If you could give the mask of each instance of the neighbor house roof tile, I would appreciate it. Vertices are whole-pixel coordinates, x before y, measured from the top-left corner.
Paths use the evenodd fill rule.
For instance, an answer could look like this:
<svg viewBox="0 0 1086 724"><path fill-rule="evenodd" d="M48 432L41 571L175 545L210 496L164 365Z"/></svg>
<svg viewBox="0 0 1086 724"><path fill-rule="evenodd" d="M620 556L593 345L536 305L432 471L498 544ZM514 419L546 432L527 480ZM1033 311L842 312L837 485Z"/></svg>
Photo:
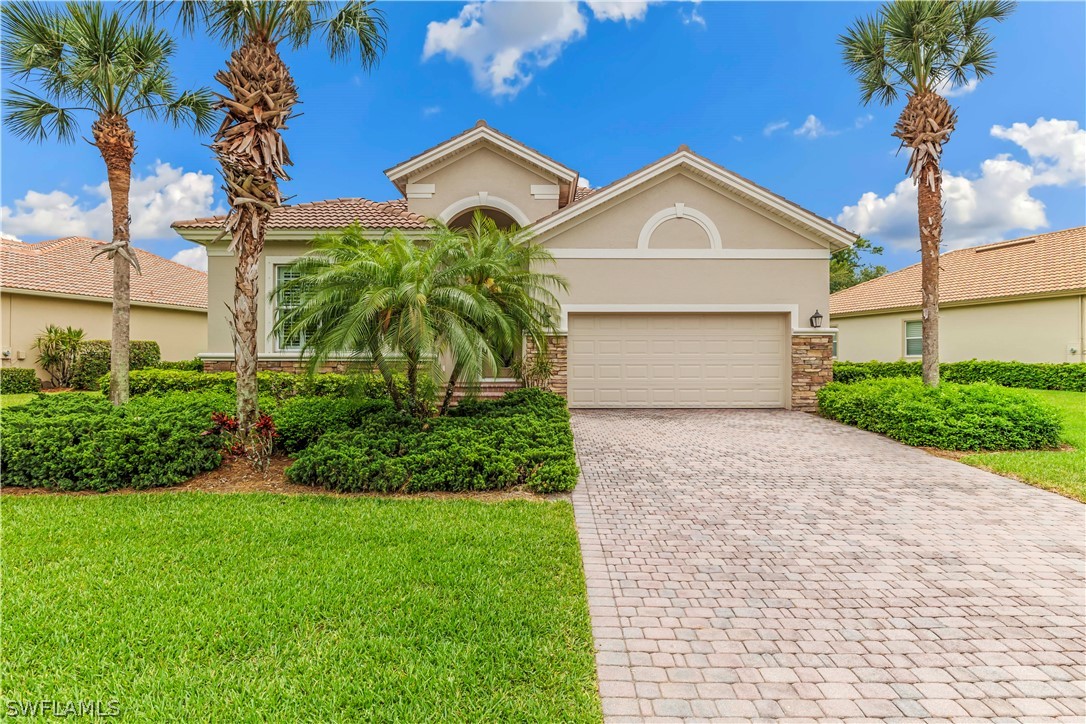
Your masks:
<svg viewBox="0 0 1086 724"><path fill-rule="evenodd" d="M408 211L406 199L399 199L383 202L376 202L362 198L341 198L321 201L282 206L272 210L268 225L269 229L324 229L343 228L355 223L371 229L424 229L427 225L426 217ZM176 229L220 229L227 216L214 216L174 222L171 226Z"/></svg>
<svg viewBox="0 0 1086 724"><path fill-rule="evenodd" d="M940 256L939 297L942 304L999 298L1051 294L1086 289L1086 226L948 252ZM917 264L832 294L830 308L832 317L883 310L919 308L921 304L921 266Z"/></svg>
<svg viewBox="0 0 1086 724"><path fill-rule="evenodd" d="M14 290L25 290L62 295L76 295L111 299L113 295L112 262L103 255L93 259L96 248L104 242L81 237L67 237L31 244L5 238L0 245L0 286ZM135 248L143 274L133 273L131 277L131 294L133 302L149 303L207 309L207 277L205 273L163 258L142 249Z"/></svg>

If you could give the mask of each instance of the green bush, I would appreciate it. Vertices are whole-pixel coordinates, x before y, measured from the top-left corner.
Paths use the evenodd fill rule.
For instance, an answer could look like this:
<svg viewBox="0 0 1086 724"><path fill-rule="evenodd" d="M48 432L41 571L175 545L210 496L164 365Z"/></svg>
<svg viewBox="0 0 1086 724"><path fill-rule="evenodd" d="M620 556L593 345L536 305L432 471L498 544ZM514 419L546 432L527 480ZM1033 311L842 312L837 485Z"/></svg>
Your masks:
<svg viewBox="0 0 1086 724"><path fill-rule="evenodd" d="M568 412L563 398L534 388L511 392L498 401L466 401L449 416L421 422L394 410L388 401L361 402L301 397L285 404L276 416L282 446L289 451L302 451L286 473L293 482L347 492L366 491L392 492L457 491L502 489L522 485L541 493L568 491L575 487L579 473L575 460Z"/></svg>
<svg viewBox="0 0 1086 724"><path fill-rule="evenodd" d="M5 485L63 490L88 490L105 491L129 487L140 489L177 484L201 472L216 468L221 462L222 440L216 436L200 434L209 428L211 412L232 412L234 402L230 395L180 393L135 399L122 407L114 407L106 399L84 395L63 393L45 396L6 411L0 424L2 447L0 469Z"/></svg>
<svg viewBox="0 0 1086 724"><path fill-rule="evenodd" d="M41 390L41 382L33 368L2 367L0 371L0 393L8 394L37 392Z"/></svg>
<svg viewBox="0 0 1086 724"><path fill-rule="evenodd" d="M384 379L379 374L348 375L331 373L311 375L264 371L258 373L258 390L280 401L299 396L332 396L380 399L389 397ZM130 395L161 394L172 391L207 391L234 392L236 376L235 372L201 372L185 370L145 369L130 373ZM437 387L430 378L420 379L420 385L426 399L433 400ZM406 378L401 374L395 374L394 380L401 394L406 394ZM98 381L103 393L108 392L108 374Z"/></svg>
<svg viewBox="0 0 1086 724"><path fill-rule="evenodd" d="M110 368L110 340L89 340L82 343L72 382L73 388L85 390L94 389L100 386L99 382L103 375L108 376ZM130 370L138 370L157 366L162 361L158 342L133 340L130 344ZM108 381L107 383L105 393L108 394Z"/></svg>
<svg viewBox="0 0 1086 724"><path fill-rule="evenodd" d="M161 361L154 365L154 369L188 371L192 371L203 372L203 361L197 357L189 360L171 361Z"/></svg>
<svg viewBox="0 0 1086 724"><path fill-rule="evenodd" d="M969 360L965 361L940 364L940 372L942 381L966 384L980 382L986 382L1007 387L1073 391L1086 391L1086 363L1031 363ZM909 361L890 362L835 362L833 368L834 382L851 383L861 380L897 377L921 377L921 363Z"/></svg>
<svg viewBox="0 0 1086 724"><path fill-rule="evenodd" d="M932 447L950 450L1006 450L1049 448L1059 445L1061 428L1058 412L1027 393L985 383L964 385L945 382L936 387L925 386L920 379L905 378L866 379L849 384L834 382L818 391L819 409L823 415L840 422L885 435L910 445Z"/></svg>

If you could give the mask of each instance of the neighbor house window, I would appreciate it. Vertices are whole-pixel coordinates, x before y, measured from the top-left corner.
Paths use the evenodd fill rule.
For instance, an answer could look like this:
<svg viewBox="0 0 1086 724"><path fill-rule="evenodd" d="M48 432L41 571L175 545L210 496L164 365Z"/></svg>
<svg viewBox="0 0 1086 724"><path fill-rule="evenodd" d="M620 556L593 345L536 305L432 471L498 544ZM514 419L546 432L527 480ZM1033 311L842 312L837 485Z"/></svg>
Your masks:
<svg viewBox="0 0 1086 724"><path fill-rule="evenodd" d="M922 355L922 322L918 320L914 321L907 321L905 324L905 354L909 357L918 357Z"/></svg>
<svg viewBox="0 0 1086 724"><path fill-rule="evenodd" d="M279 290L277 297L277 310L280 315L296 307L299 302L300 290L296 287L288 291L282 291L282 285L298 278L299 274L288 265L278 265L276 269L276 285ZM303 348L304 336L300 333L289 336L284 332L279 332L277 339L277 349L281 351L295 351Z"/></svg>

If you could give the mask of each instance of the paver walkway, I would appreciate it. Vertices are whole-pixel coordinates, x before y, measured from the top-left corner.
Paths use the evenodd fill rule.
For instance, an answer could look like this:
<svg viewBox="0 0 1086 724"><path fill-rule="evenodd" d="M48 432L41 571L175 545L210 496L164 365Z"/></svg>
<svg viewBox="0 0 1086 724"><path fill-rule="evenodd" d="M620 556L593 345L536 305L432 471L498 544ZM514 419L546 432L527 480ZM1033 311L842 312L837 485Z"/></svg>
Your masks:
<svg viewBox="0 0 1086 724"><path fill-rule="evenodd" d="M583 480L573 495L587 575L604 713L609 721L723 720L955 720L1084 721L1086 676L1086 505L806 414L777 411L575 411L573 424Z"/></svg>

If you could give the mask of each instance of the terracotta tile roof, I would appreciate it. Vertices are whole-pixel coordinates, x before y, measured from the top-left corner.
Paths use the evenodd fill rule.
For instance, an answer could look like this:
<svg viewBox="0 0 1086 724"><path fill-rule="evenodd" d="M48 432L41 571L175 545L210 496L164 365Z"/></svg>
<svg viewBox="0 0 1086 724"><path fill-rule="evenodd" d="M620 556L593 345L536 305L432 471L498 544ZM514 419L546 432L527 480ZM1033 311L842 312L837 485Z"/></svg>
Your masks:
<svg viewBox="0 0 1086 724"><path fill-rule="evenodd" d="M282 206L272 211L269 223L270 229L343 228L357 222L369 229L399 228L404 229L424 229L428 223L426 218L408 211L406 199L378 202L362 198L341 198L336 199ZM220 228L226 216L216 216L173 222L172 227L176 229L213 229Z"/></svg>
<svg viewBox="0 0 1086 724"><path fill-rule="evenodd" d="M91 261L96 247L104 242L81 237L67 237L33 244L4 239L0 248L0 286L10 289L20 289L57 294L112 298L112 263L103 255ZM142 274L131 274L132 301L207 309L207 274L137 248Z"/></svg>
<svg viewBox="0 0 1086 724"><path fill-rule="evenodd" d="M580 187L580 186L576 188L573 200L569 203L576 203L595 193L599 190L598 188Z"/></svg>
<svg viewBox="0 0 1086 724"><path fill-rule="evenodd" d="M1086 226L949 252L940 257L940 302L946 303L1086 290ZM921 267L917 264L831 295L831 317L880 310L919 308L921 301Z"/></svg>

